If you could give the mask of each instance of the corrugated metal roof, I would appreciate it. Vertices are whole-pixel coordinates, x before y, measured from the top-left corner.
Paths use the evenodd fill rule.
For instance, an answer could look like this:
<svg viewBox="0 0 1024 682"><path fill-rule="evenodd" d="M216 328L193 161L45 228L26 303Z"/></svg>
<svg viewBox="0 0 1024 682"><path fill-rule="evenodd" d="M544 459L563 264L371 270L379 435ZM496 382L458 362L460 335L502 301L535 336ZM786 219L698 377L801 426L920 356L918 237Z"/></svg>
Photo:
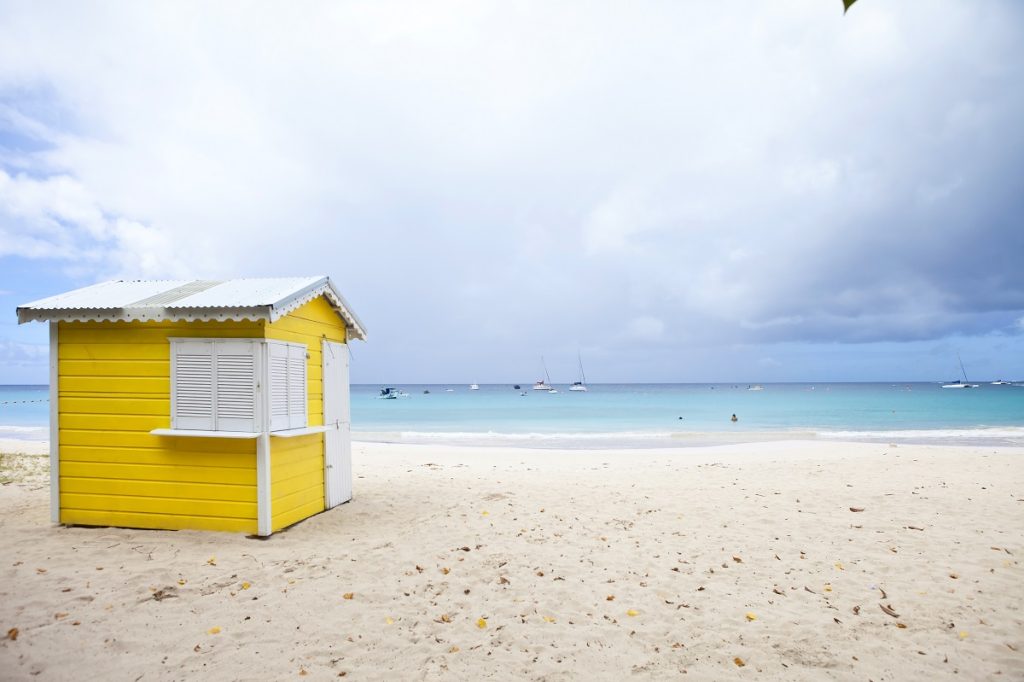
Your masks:
<svg viewBox="0 0 1024 682"><path fill-rule="evenodd" d="M137 301L151 297L187 284L188 280L148 280L126 281L120 280L103 282L97 284L63 293L19 306L19 311L23 308L37 310L114 309L123 308Z"/></svg>
<svg viewBox="0 0 1024 682"><path fill-rule="evenodd" d="M318 296L324 295L345 321L354 338L365 339L365 329L328 277L317 277L237 279L224 281L204 280L119 280L100 283L22 305L17 308L19 323L37 320L83 321L88 320L220 320L263 319L273 321Z"/></svg>
<svg viewBox="0 0 1024 682"><path fill-rule="evenodd" d="M178 287L170 289L145 299L140 300L131 304L132 307L163 307L221 284L219 281L198 280L190 282Z"/></svg>
<svg viewBox="0 0 1024 682"><path fill-rule="evenodd" d="M239 279L223 281L185 298L176 301L167 307L182 308L242 307L257 306L273 306L287 300L292 296L302 293L323 283L326 277L308 277L304 278L281 278Z"/></svg>

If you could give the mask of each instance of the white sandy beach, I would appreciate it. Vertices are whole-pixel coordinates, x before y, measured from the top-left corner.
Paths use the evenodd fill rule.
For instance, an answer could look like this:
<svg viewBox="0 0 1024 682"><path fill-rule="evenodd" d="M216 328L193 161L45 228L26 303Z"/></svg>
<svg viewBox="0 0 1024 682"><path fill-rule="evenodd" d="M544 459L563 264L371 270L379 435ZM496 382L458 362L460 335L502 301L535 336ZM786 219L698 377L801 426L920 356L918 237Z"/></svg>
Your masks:
<svg viewBox="0 0 1024 682"><path fill-rule="evenodd" d="M766 444L668 450L561 451L355 444L355 499L263 541L233 534L51 527L44 457L5 457L0 499L0 637L0 677L6 680L321 679L606 679L635 678L740 679L751 676L791 680L1022 679L1024 670L1024 449L780 442Z"/></svg>

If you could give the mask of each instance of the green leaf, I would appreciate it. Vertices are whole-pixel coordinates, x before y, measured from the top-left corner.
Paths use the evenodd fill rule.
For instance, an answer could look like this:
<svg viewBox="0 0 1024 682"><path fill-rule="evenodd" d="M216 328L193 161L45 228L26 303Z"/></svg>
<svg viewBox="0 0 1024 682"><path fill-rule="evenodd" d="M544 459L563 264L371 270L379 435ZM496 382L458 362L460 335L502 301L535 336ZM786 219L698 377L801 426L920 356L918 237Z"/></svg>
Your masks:
<svg viewBox="0 0 1024 682"><path fill-rule="evenodd" d="M844 15L849 9L857 0L843 0L844 8Z"/></svg>

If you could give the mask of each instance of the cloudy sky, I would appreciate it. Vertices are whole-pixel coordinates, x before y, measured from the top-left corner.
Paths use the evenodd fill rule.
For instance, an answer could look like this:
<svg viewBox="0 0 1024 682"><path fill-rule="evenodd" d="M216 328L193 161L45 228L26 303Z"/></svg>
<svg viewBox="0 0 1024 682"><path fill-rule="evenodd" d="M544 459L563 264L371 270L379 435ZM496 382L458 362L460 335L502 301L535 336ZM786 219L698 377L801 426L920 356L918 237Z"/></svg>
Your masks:
<svg viewBox="0 0 1024 682"><path fill-rule="evenodd" d="M46 382L46 327L15 324L15 305L105 279L331 275L370 330L369 342L354 345L353 379L358 382L498 382L535 380L543 353L555 382L572 381L579 350L591 381L929 380L955 378L959 351L972 378L1024 378L1024 5L1016 0L860 0L844 18L840 0L599 3L588 2L172 3L28 3L0 2L0 383Z"/></svg>

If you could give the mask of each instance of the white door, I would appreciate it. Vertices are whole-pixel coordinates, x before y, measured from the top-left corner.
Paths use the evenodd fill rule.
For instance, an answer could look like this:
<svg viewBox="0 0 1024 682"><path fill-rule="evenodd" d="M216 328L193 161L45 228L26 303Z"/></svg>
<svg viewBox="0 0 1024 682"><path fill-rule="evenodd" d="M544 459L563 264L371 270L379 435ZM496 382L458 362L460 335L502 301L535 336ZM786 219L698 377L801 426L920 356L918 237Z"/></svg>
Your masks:
<svg viewBox="0 0 1024 682"><path fill-rule="evenodd" d="M324 341L322 346L323 366L323 405L325 426L331 427L324 433L325 459L325 503L329 509L352 499L352 480L349 378L349 356L346 344Z"/></svg>

